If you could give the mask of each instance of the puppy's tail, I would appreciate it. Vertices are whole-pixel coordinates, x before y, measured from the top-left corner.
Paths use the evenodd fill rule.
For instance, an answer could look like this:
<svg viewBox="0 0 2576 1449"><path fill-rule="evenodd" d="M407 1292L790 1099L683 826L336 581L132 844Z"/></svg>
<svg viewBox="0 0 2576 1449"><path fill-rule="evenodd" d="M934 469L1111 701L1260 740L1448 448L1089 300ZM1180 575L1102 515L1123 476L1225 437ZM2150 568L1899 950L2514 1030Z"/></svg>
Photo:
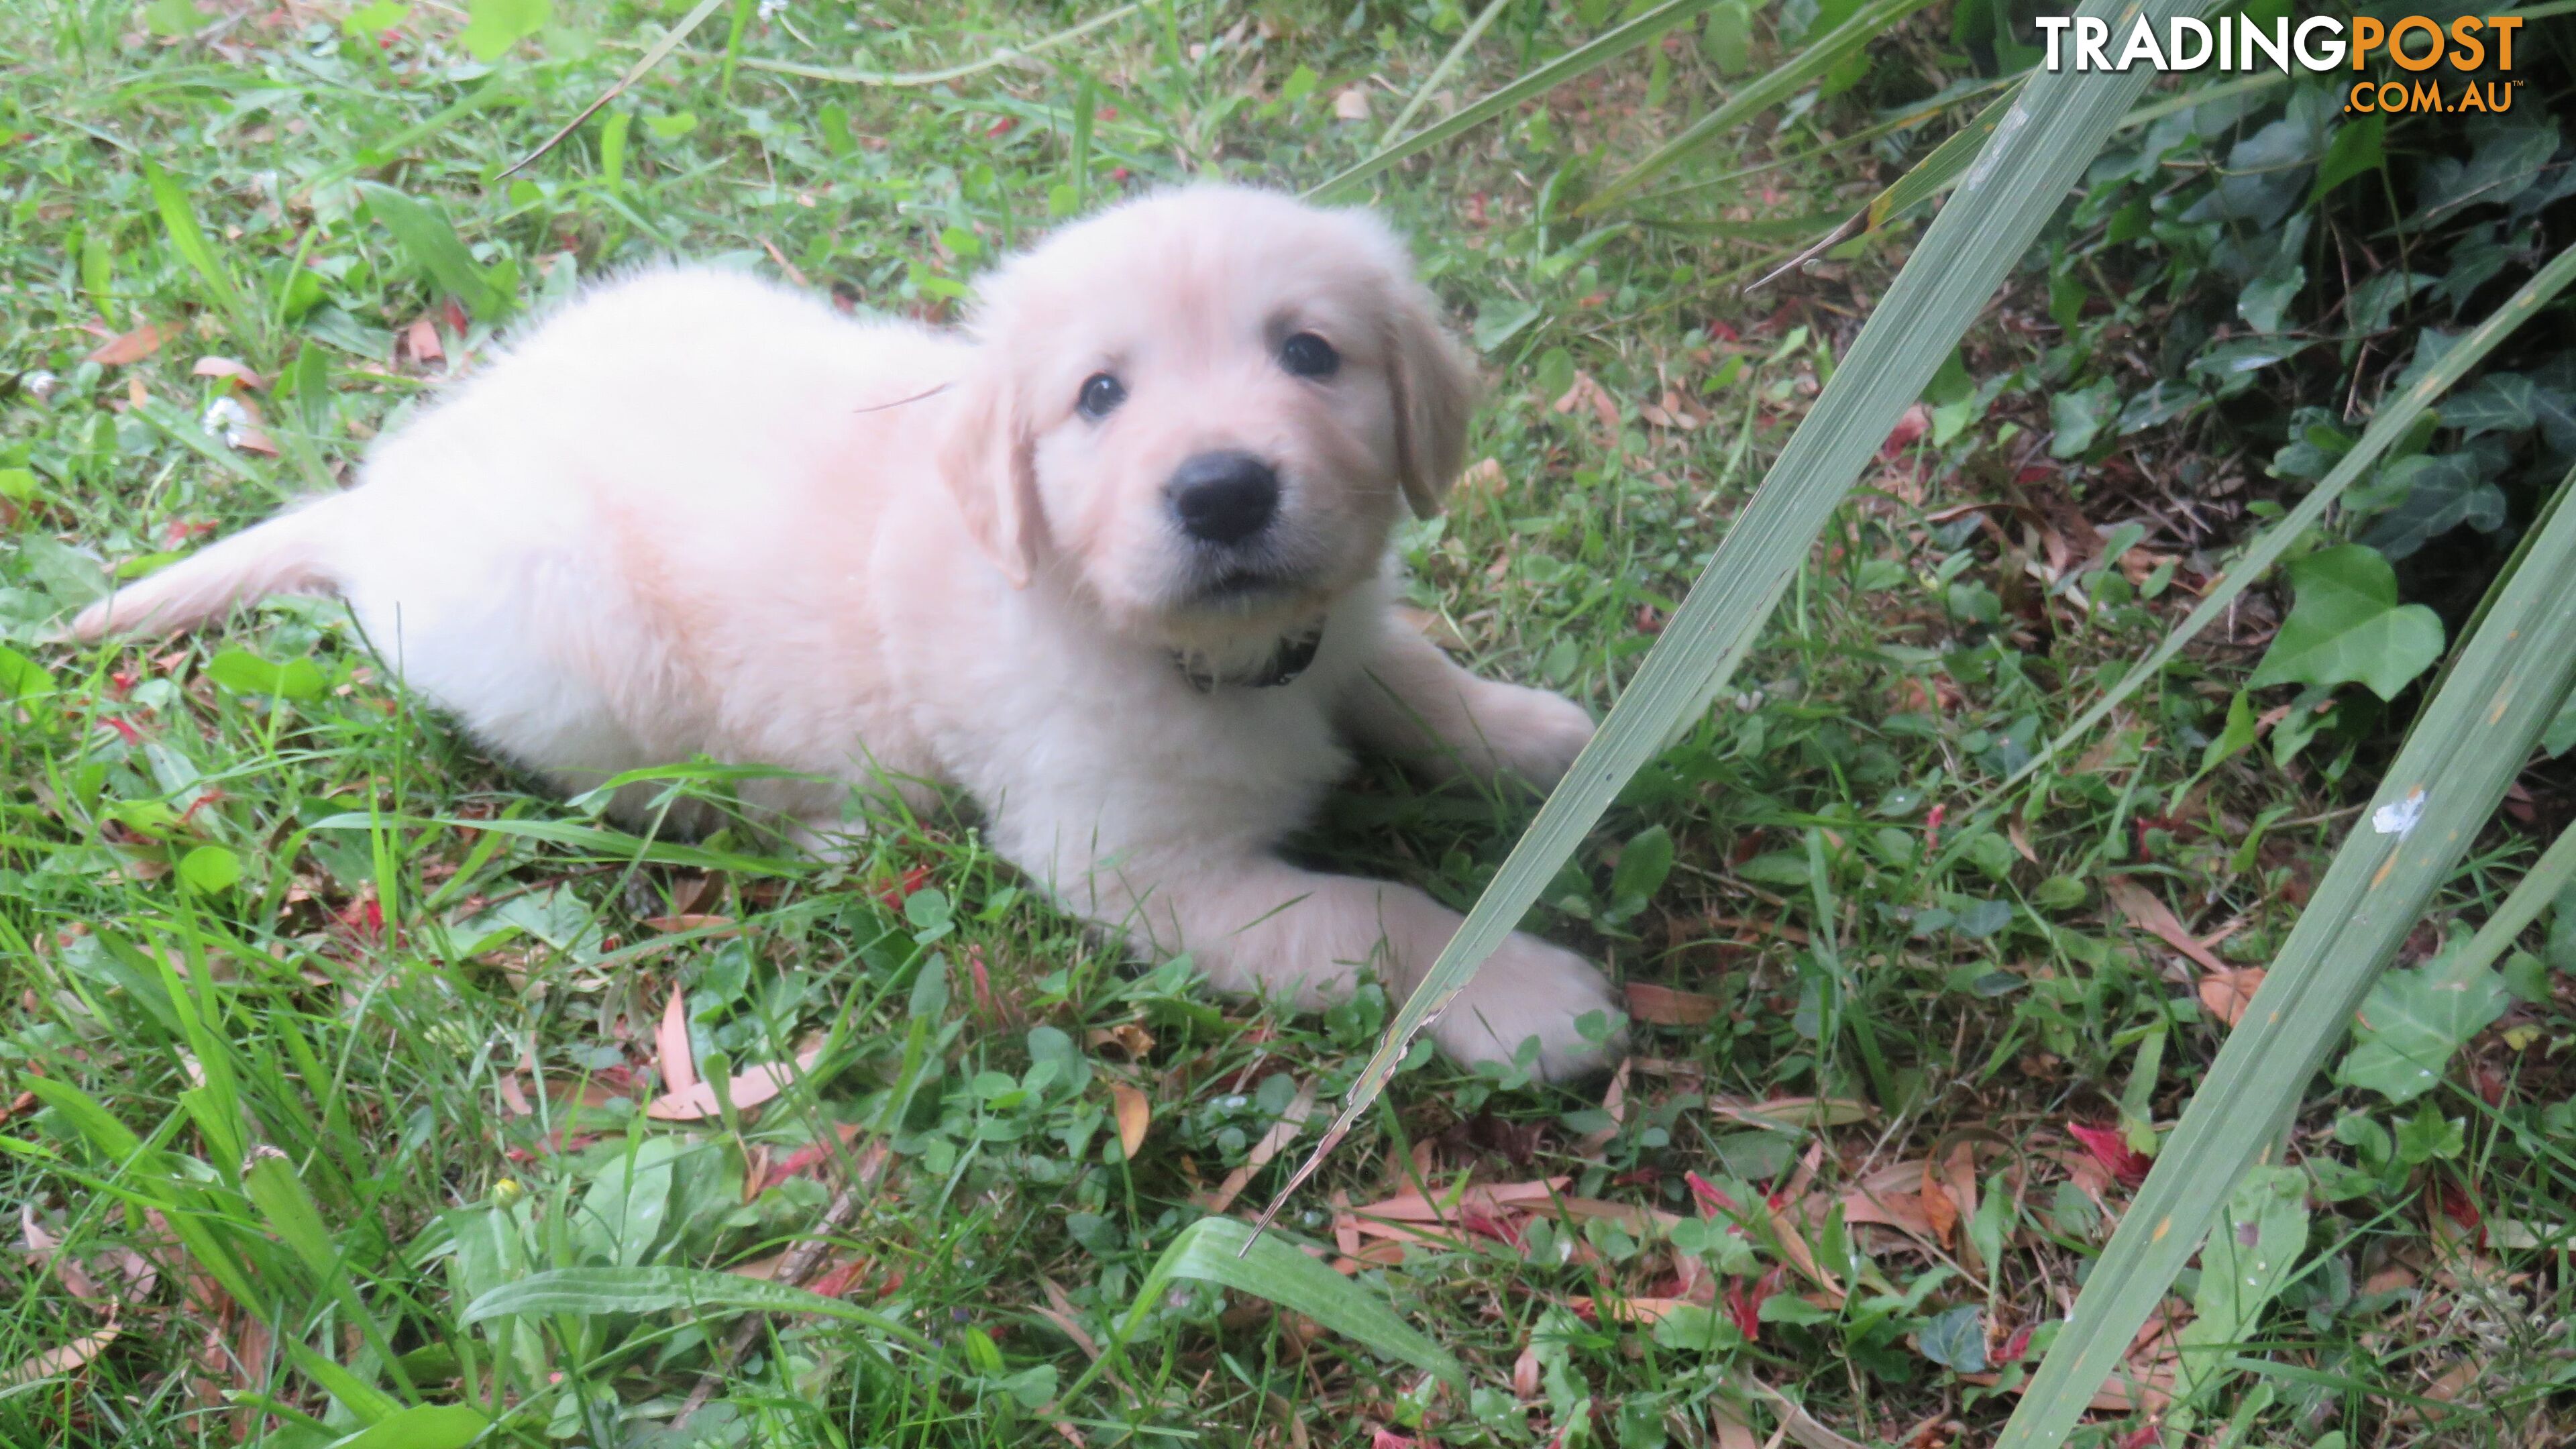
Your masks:
<svg viewBox="0 0 2576 1449"><path fill-rule="evenodd" d="M329 562L334 515L342 499L336 496L284 513L244 532L211 545L111 594L81 612L66 631L74 641L94 641L112 633L172 633L192 628L237 606L274 593L323 590L336 584Z"/></svg>

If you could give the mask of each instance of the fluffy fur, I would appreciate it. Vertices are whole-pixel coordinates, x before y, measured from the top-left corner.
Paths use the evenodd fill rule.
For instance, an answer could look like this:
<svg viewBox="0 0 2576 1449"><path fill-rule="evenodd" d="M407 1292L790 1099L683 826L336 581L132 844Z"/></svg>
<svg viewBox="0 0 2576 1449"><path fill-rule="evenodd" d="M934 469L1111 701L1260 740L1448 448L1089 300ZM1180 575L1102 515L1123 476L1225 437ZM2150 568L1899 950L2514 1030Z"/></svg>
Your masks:
<svg viewBox="0 0 2576 1449"><path fill-rule="evenodd" d="M401 678L494 750L573 792L630 769L701 757L782 766L820 780L755 780L743 794L810 843L839 830L852 792L910 779L963 786L986 812L992 843L1069 909L1155 953L1188 949L1218 988L1314 1006L1347 991L1362 966L1408 991L1460 922L1418 890L1292 867L1273 852L1347 766L1345 739L1444 770L1554 782L1592 732L1583 710L1556 695L1472 677L1390 613L1387 538L1403 502L1428 512L1460 467L1473 378L1398 242L1371 218L1244 189L1205 186L1144 199L1075 225L987 278L971 336L844 317L822 302L739 275L704 269L655 270L590 292L372 450L357 487L288 512L130 586L75 621L77 636L188 627L272 590L336 591ZM1575 954L1515 933L1432 1030L1442 1047L1466 1061L1502 1057L1532 1035L1558 1077L1599 1064L1575 1019L1613 1004L1603 976ZM1215 449L1251 452L1278 472L1278 516L1249 547L1213 550L1177 525L1167 485L1183 460ZM1313 665L1285 686L1192 688L1172 654L1254 661L1318 618L1325 626ZM1331 376L1300 376L1282 365L1282 341L1300 332L1325 338L1341 359ZM1076 408L1085 380L1108 373L1127 397L1103 418Z"/></svg>

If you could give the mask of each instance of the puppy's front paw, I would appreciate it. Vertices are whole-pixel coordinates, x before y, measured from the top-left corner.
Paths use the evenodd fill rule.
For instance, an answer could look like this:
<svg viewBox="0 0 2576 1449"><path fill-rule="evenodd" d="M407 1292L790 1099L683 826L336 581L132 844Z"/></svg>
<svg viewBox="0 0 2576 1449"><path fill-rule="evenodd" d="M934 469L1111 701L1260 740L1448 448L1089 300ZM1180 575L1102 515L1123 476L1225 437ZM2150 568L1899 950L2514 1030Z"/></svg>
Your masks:
<svg viewBox="0 0 2576 1449"><path fill-rule="evenodd" d="M1542 789L1550 788L1563 776L1595 732L1594 722L1580 706L1557 694L1518 685L1492 684L1476 707L1476 721L1499 772L1519 778Z"/></svg>
<svg viewBox="0 0 2576 1449"><path fill-rule="evenodd" d="M1550 1080L1565 1081L1605 1068L1625 1050L1624 1032L1614 1032L1602 1041L1587 1040L1576 1023L1596 1010L1614 1018L1620 1009L1612 988L1601 972L1579 955L1516 932L1483 964L1472 981L1431 1026L1431 1034L1442 1049L1462 1063L1511 1062L1522 1043L1535 1036L1539 1044L1538 1075Z"/></svg>

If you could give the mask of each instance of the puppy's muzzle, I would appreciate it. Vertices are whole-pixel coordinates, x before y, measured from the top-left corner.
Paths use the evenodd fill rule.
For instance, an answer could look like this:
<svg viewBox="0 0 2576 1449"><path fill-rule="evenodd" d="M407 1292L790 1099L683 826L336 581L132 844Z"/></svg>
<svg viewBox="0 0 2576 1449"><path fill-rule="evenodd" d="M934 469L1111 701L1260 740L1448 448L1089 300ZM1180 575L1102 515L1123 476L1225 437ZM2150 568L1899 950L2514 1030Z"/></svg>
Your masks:
<svg viewBox="0 0 2576 1449"><path fill-rule="evenodd" d="M1183 532L1193 539L1227 548L1247 544L1268 529L1278 512L1280 489L1275 469L1258 457L1240 451L1216 451L1191 456L1174 471L1166 490L1171 509Z"/></svg>

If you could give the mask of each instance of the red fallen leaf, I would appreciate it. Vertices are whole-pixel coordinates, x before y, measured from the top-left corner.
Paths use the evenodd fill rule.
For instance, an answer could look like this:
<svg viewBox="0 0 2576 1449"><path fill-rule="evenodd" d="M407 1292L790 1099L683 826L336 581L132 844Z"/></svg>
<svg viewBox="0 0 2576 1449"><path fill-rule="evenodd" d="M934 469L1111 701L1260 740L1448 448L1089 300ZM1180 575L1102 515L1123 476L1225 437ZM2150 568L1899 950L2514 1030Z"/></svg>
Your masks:
<svg viewBox="0 0 2576 1449"><path fill-rule="evenodd" d="M1946 803L1937 803L1931 808L1926 821L1926 851L1937 848L1939 835L1946 813Z"/></svg>
<svg viewBox="0 0 2576 1449"><path fill-rule="evenodd" d="M1113 168L1110 174L1111 179L1122 183L1130 179L1130 169L1123 166Z"/></svg>
<svg viewBox="0 0 2576 1449"><path fill-rule="evenodd" d="M1104 105L1097 110L1097 119L1101 121L1114 121L1118 119L1120 114L1116 106Z"/></svg>
<svg viewBox="0 0 2576 1449"><path fill-rule="evenodd" d="M2015 1330L1996 1353L1993 1362L2006 1363L2019 1361L2027 1353L2032 1336L2032 1326L2026 1324Z"/></svg>
<svg viewBox="0 0 2576 1449"><path fill-rule="evenodd" d="M876 888L877 898L890 908L900 910L908 898L922 887L929 879L930 869L925 863L906 868L898 880L882 884Z"/></svg>
<svg viewBox="0 0 2576 1449"><path fill-rule="evenodd" d="M336 914L340 924L364 940L373 941L380 939L384 928L384 918L380 902L371 894L351 903Z"/></svg>
<svg viewBox="0 0 2576 1449"><path fill-rule="evenodd" d="M818 1140L793 1153L764 1173L749 1195L757 1196L758 1192L787 1181L800 1175L814 1174L826 1159L832 1149L826 1140ZM862 1130L855 1124L839 1124L835 1129L839 1144L845 1148Z"/></svg>
<svg viewBox="0 0 2576 1449"><path fill-rule="evenodd" d="M2148 1449L2162 1442L2162 1425L2150 1422L2120 1439L2118 1443L2119 1449Z"/></svg>
<svg viewBox="0 0 2576 1449"><path fill-rule="evenodd" d="M1010 132L1016 126L1016 118L1005 117L998 120L986 130L985 135L989 138L998 138Z"/></svg>
<svg viewBox="0 0 2576 1449"><path fill-rule="evenodd" d="M1918 402L1907 409L1880 447L1879 456L1882 461L1893 461L1925 434L1929 426L1929 411Z"/></svg>
<svg viewBox="0 0 2576 1449"><path fill-rule="evenodd" d="M454 297L448 297L443 303L443 318L449 331L461 337L466 333L469 325L469 317L462 303Z"/></svg>
<svg viewBox="0 0 2576 1449"><path fill-rule="evenodd" d="M430 315L425 314L410 325L405 334L406 349L415 363L422 363L445 360L444 348L434 320Z"/></svg>
<svg viewBox="0 0 2576 1449"><path fill-rule="evenodd" d="M1731 1280L1725 1294L1725 1306L1730 1319L1744 1336L1748 1343L1758 1341L1761 1322L1759 1315L1760 1300L1756 1296L1757 1290L1749 1280L1740 1277Z"/></svg>
<svg viewBox="0 0 2576 1449"><path fill-rule="evenodd" d="M210 521L192 521L172 520L165 529L164 538L166 547L176 548L196 537L214 532L218 526Z"/></svg>
<svg viewBox="0 0 2576 1449"><path fill-rule="evenodd" d="M810 1291L827 1298L840 1298L847 1295L865 1273L869 1265L865 1258L853 1258L836 1264L810 1285Z"/></svg>
<svg viewBox="0 0 2576 1449"><path fill-rule="evenodd" d="M119 670L111 674L109 681L109 693L111 697L121 700L127 698L135 686L141 682L139 673L129 670Z"/></svg>
<svg viewBox="0 0 2576 1449"><path fill-rule="evenodd" d="M120 366L138 362L154 354L177 329L166 330L148 323L111 339L86 356L84 360L106 366Z"/></svg>
<svg viewBox="0 0 2576 1449"><path fill-rule="evenodd" d="M2014 480L2016 484L2028 485L2042 481L2054 476L2054 470L2044 465L2028 465L2018 470Z"/></svg>
<svg viewBox="0 0 2576 1449"><path fill-rule="evenodd" d="M997 1019L998 1008L991 986L988 969L979 946L969 946L966 951L974 1000L978 1014L988 1019Z"/></svg>
<svg viewBox="0 0 2576 1449"><path fill-rule="evenodd" d="M2444 1215L2466 1232L2474 1235L2481 1248L2486 1244L2482 1215L2474 1200L2456 1184L2443 1178L2435 1183L2437 1204Z"/></svg>
<svg viewBox="0 0 2576 1449"><path fill-rule="evenodd" d="M1733 326L1721 320L1711 320L1707 325L1706 329L1712 339L1727 342L1736 342L1740 340L1739 334Z"/></svg>
<svg viewBox="0 0 2576 1449"><path fill-rule="evenodd" d="M139 730L128 720L120 716L103 716L103 722L116 731L128 746L140 745L141 737Z"/></svg>
<svg viewBox="0 0 2576 1449"><path fill-rule="evenodd" d="M1714 1216L1720 1212L1735 1213L1741 1210L1731 1197L1694 1171L1685 1173L1685 1182L1693 1198L1699 1205L1704 1216Z"/></svg>
<svg viewBox="0 0 2576 1449"><path fill-rule="evenodd" d="M1383 1427L1373 1427L1371 1449L1420 1449L1420 1441L1414 1438L1399 1435Z"/></svg>
<svg viewBox="0 0 2576 1449"><path fill-rule="evenodd" d="M1486 1211L1472 1204L1462 1205L1459 1211L1459 1224L1466 1231L1498 1240L1518 1249L1526 1247L1525 1237L1520 1227L1508 1219Z"/></svg>
<svg viewBox="0 0 2576 1449"><path fill-rule="evenodd" d="M2135 1187L2144 1181L2151 1166L2150 1159L2130 1147L2121 1131L2115 1127L2096 1127L2071 1121L2066 1124L2066 1131L2085 1147L2088 1152L2124 1186Z"/></svg>

